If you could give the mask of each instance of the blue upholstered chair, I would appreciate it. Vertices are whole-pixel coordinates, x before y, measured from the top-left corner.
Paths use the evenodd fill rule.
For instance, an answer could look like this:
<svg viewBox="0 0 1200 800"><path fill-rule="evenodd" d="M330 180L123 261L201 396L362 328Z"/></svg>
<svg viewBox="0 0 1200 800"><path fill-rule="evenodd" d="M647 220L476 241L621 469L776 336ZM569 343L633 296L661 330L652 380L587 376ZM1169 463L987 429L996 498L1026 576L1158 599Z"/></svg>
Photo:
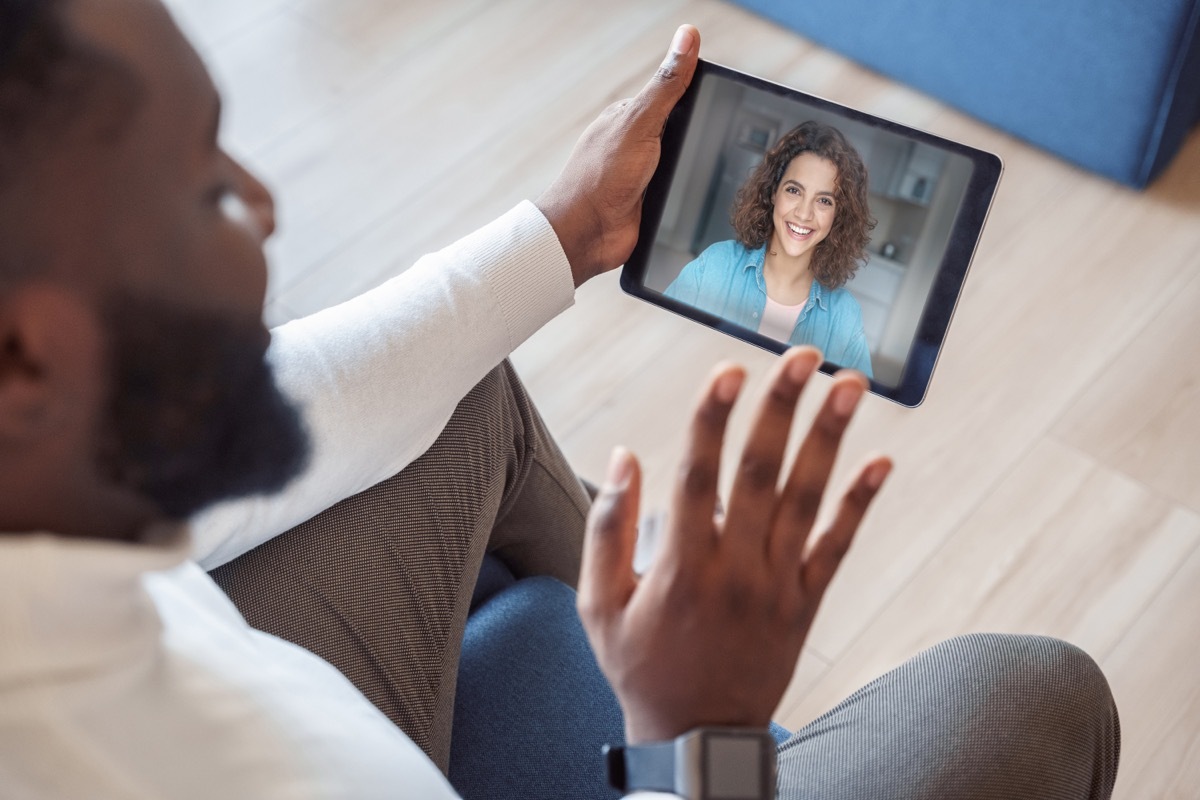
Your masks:
<svg viewBox="0 0 1200 800"><path fill-rule="evenodd" d="M465 633L458 679L449 779L466 800L493 798L612 798L620 795L606 785L601 758L601 745L623 741L623 721L617 701L598 667L575 610L574 590L551 578L527 578L516 581L499 560L486 556Z"/></svg>
<svg viewBox="0 0 1200 800"><path fill-rule="evenodd" d="M1144 187L1166 167L1200 117L1200 0L969 0L845 0L817 5L803 0L735 0L738 4L888 76L912 86L1087 169L1134 187Z"/></svg>
<svg viewBox="0 0 1200 800"><path fill-rule="evenodd" d="M449 779L466 800L518 798L522 800L614 798L620 795L606 785L601 758L602 744L623 742L623 721L617 700L598 667L576 612L574 590L551 578L514 579L502 562L490 555L485 557L466 629L456 697ZM779 742L790 734L780 726L771 729Z"/></svg>

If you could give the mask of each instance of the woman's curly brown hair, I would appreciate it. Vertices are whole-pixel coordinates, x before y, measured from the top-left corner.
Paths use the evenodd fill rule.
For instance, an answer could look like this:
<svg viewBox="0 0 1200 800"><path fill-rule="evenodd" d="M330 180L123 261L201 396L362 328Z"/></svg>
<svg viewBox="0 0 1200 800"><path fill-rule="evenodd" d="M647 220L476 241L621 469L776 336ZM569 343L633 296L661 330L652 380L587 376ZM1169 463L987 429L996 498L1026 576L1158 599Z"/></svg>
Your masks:
<svg viewBox="0 0 1200 800"><path fill-rule="evenodd" d="M838 175L835 187L835 214L833 227L826 238L814 248L811 267L815 279L830 289L841 288L867 259L866 246L876 222L871 216L868 201L868 173L862 158L838 129L815 121L808 121L796 127L780 139L737 193L732 210L731 221L738 240L748 248L756 249L769 243L774 229L773 218L775 195L789 165L800 154L810 152L835 164Z"/></svg>

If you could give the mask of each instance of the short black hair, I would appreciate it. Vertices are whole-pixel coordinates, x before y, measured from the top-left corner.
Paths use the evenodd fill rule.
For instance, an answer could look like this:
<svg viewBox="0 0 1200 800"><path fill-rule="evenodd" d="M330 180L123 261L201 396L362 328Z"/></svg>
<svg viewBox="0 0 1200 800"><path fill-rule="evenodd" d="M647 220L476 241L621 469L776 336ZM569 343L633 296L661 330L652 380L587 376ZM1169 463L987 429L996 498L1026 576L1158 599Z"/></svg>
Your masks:
<svg viewBox="0 0 1200 800"><path fill-rule="evenodd" d="M39 8L38 0L3 0L0 4L0 69L4 66L10 53L15 50L17 45L23 37L26 29L34 18Z"/></svg>
<svg viewBox="0 0 1200 800"><path fill-rule="evenodd" d="M0 151L0 199L11 190L14 176L37 156L49 152L65 136L79 131L83 136L112 140L118 138L142 98L143 85L131 67L115 56L83 40L71 30L65 11L68 0L0 0ZM8 220L0 218L0 286L29 270L19 269L6 245Z"/></svg>
<svg viewBox="0 0 1200 800"><path fill-rule="evenodd" d="M5 32L0 37L0 184L4 179L5 169L22 147L44 142L55 134L70 129L84 111L94 109L105 112L99 128L89 131L105 137L117 134L138 103L143 91L142 84L130 66L114 55L84 40L72 32L63 12L69 0L0 0L0 24Z"/></svg>
<svg viewBox="0 0 1200 800"><path fill-rule="evenodd" d="M71 48L59 0L0 0L0 119L0 152L12 152L17 143L28 133L56 93L63 69L70 60ZM7 166L0 160L0 168Z"/></svg>
<svg viewBox="0 0 1200 800"><path fill-rule="evenodd" d="M59 0L0 0L0 200L9 189L13 174L29 157L28 141L34 137L54 93L55 75L68 58L69 46ZM19 279L31 270L28 253L22 257L13 252L15 245L8 220L0 217L0 288L13 279Z"/></svg>

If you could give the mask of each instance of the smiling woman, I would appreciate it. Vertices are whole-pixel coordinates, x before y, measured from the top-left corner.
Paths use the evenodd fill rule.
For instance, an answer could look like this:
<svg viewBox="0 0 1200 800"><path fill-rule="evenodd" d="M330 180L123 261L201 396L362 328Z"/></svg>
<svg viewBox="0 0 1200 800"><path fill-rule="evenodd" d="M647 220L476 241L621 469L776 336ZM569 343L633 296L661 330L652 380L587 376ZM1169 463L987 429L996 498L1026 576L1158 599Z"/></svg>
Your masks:
<svg viewBox="0 0 1200 800"><path fill-rule="evenodd" d="M731 214L736 239L714 243L684 268L666 290L666 295L788 344L817 345L830 362L874 376L858 301L843 287L865 260L870 230L875 226L868 209L867 171L861 157L836 128L810 120L789 131L769 152L737 194Z"/></svg>

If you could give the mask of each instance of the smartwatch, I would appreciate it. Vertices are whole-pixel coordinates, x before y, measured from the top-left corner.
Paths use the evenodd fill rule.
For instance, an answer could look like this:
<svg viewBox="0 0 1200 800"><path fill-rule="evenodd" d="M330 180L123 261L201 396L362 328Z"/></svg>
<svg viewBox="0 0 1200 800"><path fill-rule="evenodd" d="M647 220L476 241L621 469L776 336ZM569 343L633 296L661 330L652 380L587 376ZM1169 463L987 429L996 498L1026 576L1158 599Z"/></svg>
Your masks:
<svg viewBox="0 0 1200 800"><path fill-rule="evenodd" d="M610 785L623 792L645 791L673 793L689 800L773 800L776 788L776 742L766 729L705 727L690 731L671 741L630 746L605 746L603 751Z"/></svg>

